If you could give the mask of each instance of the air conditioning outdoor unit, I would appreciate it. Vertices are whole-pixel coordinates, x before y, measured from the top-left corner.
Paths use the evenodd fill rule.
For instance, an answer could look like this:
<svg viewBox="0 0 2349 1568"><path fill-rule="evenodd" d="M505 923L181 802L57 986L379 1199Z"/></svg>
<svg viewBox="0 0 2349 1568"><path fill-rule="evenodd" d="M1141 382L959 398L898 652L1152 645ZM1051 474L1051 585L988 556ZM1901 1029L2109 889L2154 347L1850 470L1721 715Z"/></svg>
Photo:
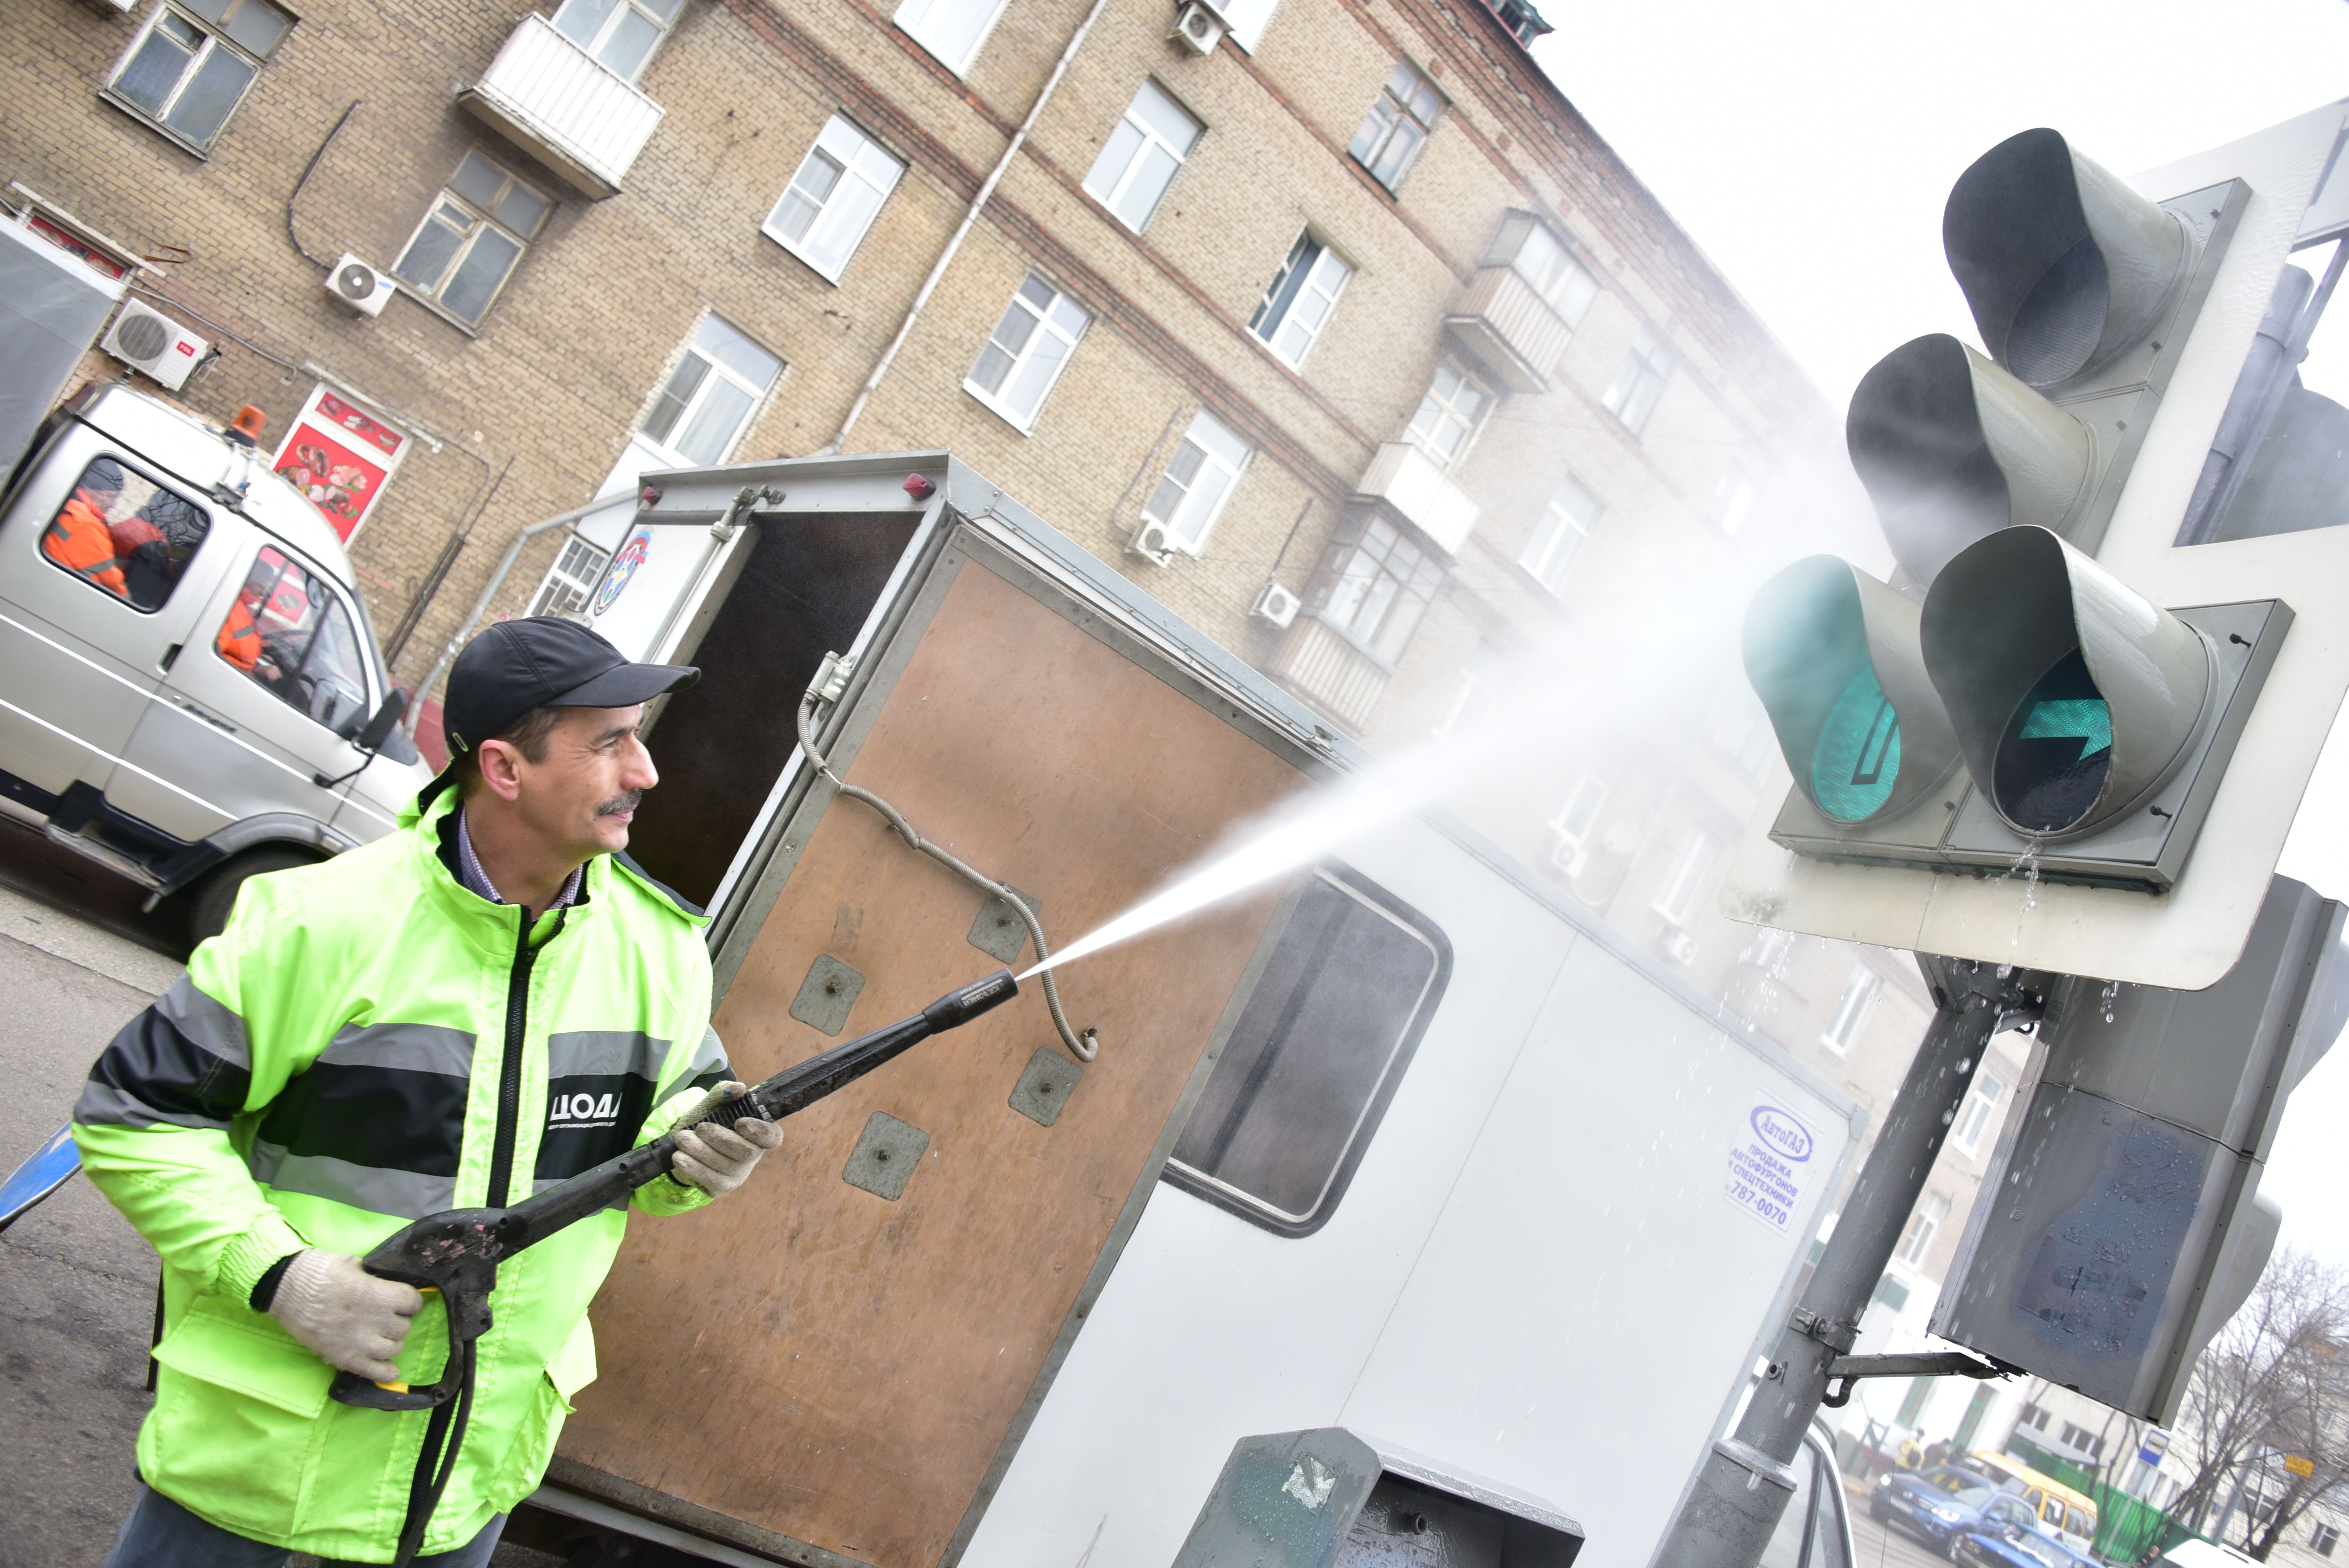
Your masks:
<svg viewBox="0 0 2349 1568"><path fill-rule="evenodd" d="M1587 867L1589 856L1589 847L1587 841L1561 838L1550 853L1550 864L1568 880L1578 878Z"/></svg>
<svg viewBox="0 0 2349 1568"><path fill-rule="evenodd" d="M1268 581L1259 593L1251 607L1251 615L1278 628L1288 628L1293 622L1300 606L1299 596L1278 583Z"/></svg>
<svg viewBox="0 0 2349 1568"><path fill-rule="evenodd" d="M326 284L328 294L339 303L358 313L371 316L379 315L396 289L392 277L353 254L346 253L329 273Z"/></svg>
<svg viewBox="0 0 2349 1568"><path fill-rule="evenodd" d="M1203 0L1187 0L1180 8L1171 36L1195 54L1203 56L1212 53L1227 30L1227 26L1216 10Z"/></svg>
<svg viewBox="0 0 2349 1568"><path fill-rule="evenodd" d="M181 390L195 367L203 361L211 346L206 339L191 335L177 322L137 302L126 300L101 344L102 350L150 377L169 390Z"/></svg>
<svg viewBox="0 0 2349 1568"><path fill-rule="evenodd" d="M1698 951L1698 944L1694 936L1686 931L1672 930L1663 937L1662 946L1667 955L1675 961L1683 965L1692 963Z"/></svg>
<svg viewBox="0 0 2349 1568"><path fill-rule="evenodd" d="M1161 566L1169 564L1175 547L1169 530L1164 523L1145 520L1130 538L1126 546L1128 554L1148 560Z"/></svg>

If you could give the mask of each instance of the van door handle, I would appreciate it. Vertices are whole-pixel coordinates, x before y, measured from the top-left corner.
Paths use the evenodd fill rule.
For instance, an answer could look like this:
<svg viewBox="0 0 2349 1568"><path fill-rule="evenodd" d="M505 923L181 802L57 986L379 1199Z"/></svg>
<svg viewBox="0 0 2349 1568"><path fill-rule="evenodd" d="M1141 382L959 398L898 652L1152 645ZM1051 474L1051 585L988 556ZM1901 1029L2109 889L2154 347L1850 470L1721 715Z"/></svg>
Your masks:
<svg viewBox="0 0 2349 1568"><path fill-rule="evenodd" d="M159 663L160 671L167 674L171 671L184 645L176 643L167 647Z"/></svg>

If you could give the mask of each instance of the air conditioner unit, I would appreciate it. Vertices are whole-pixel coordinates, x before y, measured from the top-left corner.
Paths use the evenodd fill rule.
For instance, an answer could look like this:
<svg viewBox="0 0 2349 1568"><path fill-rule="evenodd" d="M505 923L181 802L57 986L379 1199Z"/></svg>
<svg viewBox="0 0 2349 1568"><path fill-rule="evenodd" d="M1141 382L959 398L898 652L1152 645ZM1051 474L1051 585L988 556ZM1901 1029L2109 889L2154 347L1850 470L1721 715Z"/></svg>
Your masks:
<svg viewBox="0 0 2349 1568"><path fill-rule="evenodd" d="M325 287L335 300L356 312L371 316L379 315L396 289L392 277L347 252L340 258L329 273Z"/></svg>
<svg viewBox="0 0 2349 1568"><path fill-rule="evenodd" d="M1201 0L1186 0L1178 12L1171 37L1195 54L1203 56L1212 53L1227 30L1226 24L1215 8Z"/></svg>
<svg viewBox="0 0 2349 1568"><path fill-rule="evenodd" d="M1278 628L1287 628L1292 624L1300 607L1299 596L1277 582L1268 581L1259 593L1251 607L1251 615Z"/></svg>
<svg viewBox="0 0 2349 1568"><path fill-rule="evenodd" d="M126 301L102 342L103 351L153 378L167 389L180 390L196 366L203 361L211 346L206 339L191 335L177 322L137 302Z"/></svg>
<svg viewBox="0 0 2349 1568"><path fill-rule="evenodd" d="M1665 934L1661 944L1664 953L1674 961L1684 965L1692 963L1698 951L1698 944L1694 936L1685 931L1672 930Z"/></svg>
<svg viewBox="0 0 2349 1568"><path fill-rule="evenodd" d="M1129 539L1126 548L1128 553L1163 566L1169 564L1176 546L1166 525L1158 521L1145 520Z"/></svg>
<svg viewBox="0 0 2349 1568"><path fill-rule="evenodd" d="M1561 839L1554 847L1549 858L1551 866L1569 880L1578 878L1587 867L1589 856L1589 846L1586 841Z"/></svg>
<svg viewBox="0 0 2349 1568"><path fill-rule="evenodd" d="M118 15L129 13L136 9L137 0L86 0L93 8L104 13Z"/></svg>

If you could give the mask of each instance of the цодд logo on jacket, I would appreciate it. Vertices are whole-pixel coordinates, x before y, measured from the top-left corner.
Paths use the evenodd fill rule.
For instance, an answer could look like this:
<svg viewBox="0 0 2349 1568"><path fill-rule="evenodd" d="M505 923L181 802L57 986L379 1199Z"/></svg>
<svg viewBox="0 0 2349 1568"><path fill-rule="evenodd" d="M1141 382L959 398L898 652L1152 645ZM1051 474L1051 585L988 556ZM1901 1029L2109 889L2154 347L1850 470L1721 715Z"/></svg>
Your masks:
<svg viewBox="0 0 2349 1568"><path fill-rule="evenodd" d="M620 1109L618 1095L607 1091L599 1097L591 1093L560 1094L551 1097L548 1130L585 1130L616 1126Z"/></svg>

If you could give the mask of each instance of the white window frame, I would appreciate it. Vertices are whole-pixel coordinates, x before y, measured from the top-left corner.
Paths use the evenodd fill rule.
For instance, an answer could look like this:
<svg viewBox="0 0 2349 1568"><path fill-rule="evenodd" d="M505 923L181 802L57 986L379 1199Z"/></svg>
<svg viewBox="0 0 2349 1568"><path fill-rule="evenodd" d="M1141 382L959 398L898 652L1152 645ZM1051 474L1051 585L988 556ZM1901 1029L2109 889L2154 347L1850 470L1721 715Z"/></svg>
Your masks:
<svg viewBox="0 0 2349 1568"><path fill-rule="evenodd" d="M1142 510L1143 518L1164 526L1170 544L1186 553L1197 556L1232 498L1254 452L1239 436L1205 409L1198 411ZM1210 477L1222 480L1220 486L1202 499L1202 480ZM1185 480L1178 473L1189 458L1190 477Z"/></svg>
<svg viewBox="0 0 2349 1568"><path fill-rule="evenodd" d="M1555 597L1561 595L1569 567L1588 542L1590 531L1605 509L1603 501L1570 471L1553 491L1518 562L1544 590ZM1578 511L1574 503L1579 499L1588 501L1587 516Z"/></svg>
<svg viewBox="0 0 2349 1568"><path fill-rule="evenodd" d="M1671 926L1685 930L1694 913L1702 883L1717 862L1723 845L1714 835L1702 827L1692 826L1686 830L1668 872L1661 883L1651 907Z"/></svg>
<svg viewBox="0 0 2349 1568"><path fill-rule="evenodd" d="M1896 1259L1913 1269L1921 1269L1951 1208L1951 1199L1938 1191L1929 1191L1921 1198L1906 1222L1895 1253Z"/></svg>
<svg viewBox="0 0 2349 1568"><path fill-rule="evenodd" d="M1154 79L1146 78L1102 147L1083 182L1083 189L1124 226L1135 233L1143 232L1204 132L1204 123ZM1154 149L1164 154L1172 164L1137 219L1130 217L1123 206L1133 194ZM1189 137L1178 145L1145 111L1145 101L1153 98L1190 127ZM1109 167L1122 139L1132 139L1122 166Z"/></svg>
<svg viewBox="0 0 2349 1568"><path fill-rule="evenodd" d="M1601 287L1596 275L1547 225L1533 218L1517 245L1509 265L1570 328L1578 327Z"/></svg>
<svg viewBox="0 0 2349 1568"><path fill-rule="evenodd" d="M1493 393L1474 373L1457 360L1447 359L1438 367L1403 437L1405 443L1417 447L1436 468L1449 469L1463 462L1475 444L1496 400ZM1440 442L1447 430L1458 430L1447 452Z"/></svg>
<svg viewBox="0 0 2349 1568"><path fill-rule="evenodd" d="M1864 963L1855 965L1826 1026L1822 1030L1821 1045L1838 1057L1848 1052L1882 986L1882 976Z"/></svg>
<svg viewBox="0 0 2349 1568"><path fill-rule="evenodd" d="M958 77L966 73L984 47L1005 10L1009 0L903 0L892 17L897 26L947 69ZM945 18L961 12L973 14L983 8L987 11L983 20L957 57L953 37L942 25Z"/></svg>
<svg viewBox="0 0 2349 1568"><path fill-rule="evenodd" d="M704 312L670 361L637 423L636 438L681 468L725 462L755 424L766 400L781 379L784 361L713 312ZM735 428L712 459L698 458L672 444L675 438L691 428L713 390L723 384L748 394L749 401ZM696 343L705 325L714 320L775 360L776 369L763 387ZM683 400L666 434L657 437L648 428L666 394L688 359L698 359L705 367L704 373Z"/></svg>
<svg viewBox="0 0 2349 1568"><path fill-rule="evenodd" d="M1986 1066L1979 1068L1955 1119L1951 1137L1951 1145L1968 1157L1977 1156L1996 1119L1995 1115L2009 1086Z"/></svg>
<svg viewBox="0 0 2349 1568"><path fill-rule="evenodd" d="M576 8L585 9L581 0L564 0L551 19L552 25L605 70L633 86L639 81L683 13L685 0L617 0L596 27L589 41L583 41L564 26L564 16ZM602 52L630 15L639 15L655 26L657 32L632 70L622 71L606 60ZM666 2L671 14L663 18L658 8Z"/></svg>
<svg viewBox="0 0 2349 1568"><path fill-rule="evenodd" d="M1398 192L1431 139L1449 102L1431 74L1408 59L1399 60L1384 81L1349 147L1349 155L1389 193ZM1407 129L1414 139L1388 173L1381 174L1379 165L1385 160L1397 136Z"/></svg>
<svg viewBox="0 0 2349 1568"><path fill-rule="evenodd" d="M458 168L430 201L407 241L397 251L392 273L402 291L426 303L448 319L462 324L467 331L477 331L519 270L556 205L554 196L476 148L468 150ZM446 288L456 279L485 232L494 232L515 244L518 250L477 315L469 318L441 300ZM455 182L466 161L476 158L505 177L499 206L506 191L519 189L537 197L545 204L535 223L526 234L499 219L479 202L457 191ZM414 282L398 270L428 227L436 221L444 203L472 218L467 233L443 266L439 277L429 286Z"/></svg>
<svg viewBox="0 0 2349 1568"><path fill-rule="evenodd" d="M1030 270L1018 288L963 384L965 391L1022 433L1029 434L1061 376L1065 372L1090 322L1090 313L1039 273ZM1037 392L1033 407L1023 412L1003 396L1003 387L1016 385L1049 342L1062 346L1056 364ZM1010 356L1010 362L992 389L976 378L990 347ZM1019 311L1032 318L1030 331L1016 352L1003 346L999 335ZM1081 318L1073 333L1058 317L1064 304ZM1050 299L1040 303L1028 297L1031 283L1050 293Z"/></svg>
<svg viewBox="0 0 2349 1568"><path fill-rule="evenodd" d="M1601 816L1612 789L1589 770L1579 771L1571 789L1546 825L1555 840L1548 858L1551 866L1570 879L1579 876L1586 866Z"/></svg>
<svg viewBox="0 0 2349 1568"><path fill-rule="evenodd" d="M760 231L835 285L874 222L905 170L905 163L837 112L829 119L763 222ZM782 226L784 210L796 193L815 208L802 233L794 239ZM829 189L819 201L802 188L812 173L828 162L839 170Z"/></svg>
<svg viewBox="0 0 2349 1568"><path fill-rule="evenodd" d="M611 554L574 531L564 536L563 545L533 595L527 614L532 616L551 615L574 619L585 624L586 607Z"/></svg>
<svg viewBox="0 0 2349 1568"><path fill-rule="evenodd" d="M1651 325L1643 324L1616 379L1603 398L1603 406L1633 435L1642 434L1659 406L1678 364L1678 354L1665 335Z"/></svg>
<svg viewBox="0 0 2349 1568"><path fill-rule="evenodd" d="M140 26L107 77L101 94L106 100L182 146L205 155L226 129L276 50L300 21L291 11L268 0L238 0L239 7L256 5L282 17L285 24L265 53L257 53L231 36L229 23L212 20L189 5L159 0L144 25ZM200 34L204 41L155 108L150 110L119 91L120 78L144 49L154 32L168 15ZM209 137L200 139L171 125L168 119L214 52L222 50L250 68L251 73ZM222 5L223 15L236 15Z"/></svg>
<svg viewBox="0 0 2349 1568"><path fill-rule="evenodd" d="M1309 229L1300 233L1250 318L1248 331L1282 363L1298 371L1325 330L1354 269L1330 245Z"/></svg>

